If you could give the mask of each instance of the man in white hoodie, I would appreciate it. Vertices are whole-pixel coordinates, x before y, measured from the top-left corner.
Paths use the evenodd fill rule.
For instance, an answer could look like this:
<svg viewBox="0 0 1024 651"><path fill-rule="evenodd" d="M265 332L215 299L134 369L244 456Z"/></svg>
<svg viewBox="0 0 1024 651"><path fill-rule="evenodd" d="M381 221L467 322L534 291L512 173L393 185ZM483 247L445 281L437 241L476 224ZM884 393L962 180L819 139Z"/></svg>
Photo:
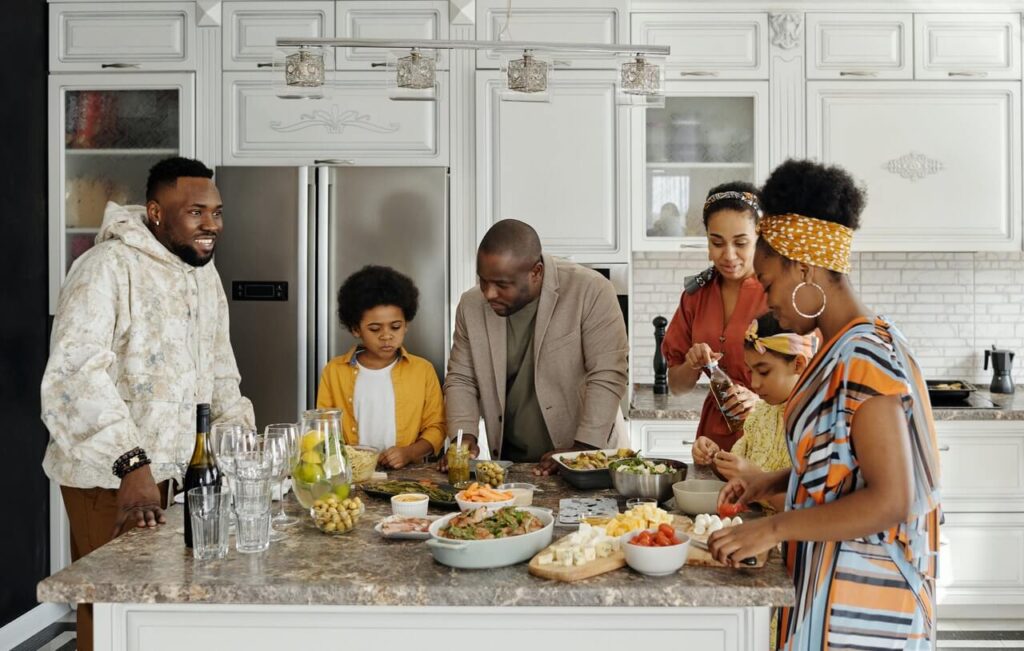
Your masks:
<svg viewBox="0 0 1024 651"><path fill-rule="evenodd" d="M150 171L146 192L146 207L108 204L95 246L75 261L63 285L53 327L50 355L41 386L42 418L51 435L43 463L46 474L60 484L70 523L72 560L76 560L129 529L163 523L162 495L173 472L175 438L194 435L196 403L211 403L212 420L254 423L252 404L239 393L239 374L230 342L227 301L212 256L223 227L221 199L209 169L199 161L174 157L157 163ZM91 648L91 606L79 607L78 649Z"/></svg>

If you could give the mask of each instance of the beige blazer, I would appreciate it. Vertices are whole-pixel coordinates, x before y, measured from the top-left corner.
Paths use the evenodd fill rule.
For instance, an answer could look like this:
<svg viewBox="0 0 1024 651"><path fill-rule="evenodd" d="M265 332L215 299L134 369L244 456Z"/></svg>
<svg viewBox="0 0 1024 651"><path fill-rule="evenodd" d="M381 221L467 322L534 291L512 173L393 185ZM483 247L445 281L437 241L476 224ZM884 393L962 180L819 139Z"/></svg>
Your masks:
<svg viewBox="0 0 1024 651"><path fill-rule="evenodd" d="M576 441L600 447L616 446L613 429L628 382L627 364L628 340L624 322L612 284L594 270L544 254L544 274L534 333L535 389L554 448L569 448ZM479 418L483 415L491 457L501 458L506 387L506 321L491 309L478 286L462 294L457 310L453 343L444 386L449 437L454 437L460 428L465 433L478 434Z"/></svg>

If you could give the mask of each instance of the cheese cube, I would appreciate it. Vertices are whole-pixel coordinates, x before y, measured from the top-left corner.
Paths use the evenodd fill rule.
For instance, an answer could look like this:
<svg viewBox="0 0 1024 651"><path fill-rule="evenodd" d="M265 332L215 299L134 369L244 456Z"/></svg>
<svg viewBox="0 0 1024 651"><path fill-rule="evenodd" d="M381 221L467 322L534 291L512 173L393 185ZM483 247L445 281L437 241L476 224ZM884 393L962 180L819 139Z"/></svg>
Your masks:
<svg viewBox="0 0 1024 651"><path fill-rule="evenodd" d="M586 562L593 561L597 559L596 549L592 546L588 546L583 549L584 561Z"/></svg>
<svg viewBox="0 0 1024 651"><path fill-rule="evenodd" d="M554 561L554 553L542 553L538 558L538 565L551 565Z"/></svg>

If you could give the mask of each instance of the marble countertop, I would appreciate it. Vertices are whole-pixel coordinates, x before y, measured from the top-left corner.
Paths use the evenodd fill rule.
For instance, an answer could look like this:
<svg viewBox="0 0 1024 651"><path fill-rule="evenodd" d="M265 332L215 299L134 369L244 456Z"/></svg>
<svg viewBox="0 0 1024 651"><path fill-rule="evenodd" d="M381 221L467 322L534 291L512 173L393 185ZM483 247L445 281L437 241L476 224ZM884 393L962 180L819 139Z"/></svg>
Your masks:
<svg viewBox="0 0 1024 651"><path fill-rule="evenodd" d="M542 580L529 574L525 564L491 570L458 570L436 563L422 541L383 540L372 528L376 522L391 512L389 502L359 493L368 509L352 532L338 536L322 535L305 515L284 541L274 543L262 554L240 554L232 547L225 559L202 562L194 560L184 546L181 532L182 507L174 506L168 512L167 524L151 530L135 530L118 538L38 584L37 595L41 602L140 603L184 603L418 606L492 606L731 607L792 605L795 591L776 551L761 569L686 567L671 577L646 577L626 568L576 583ZM527 481L539 485L546 492L536 494L534 504L557 509L559 498L586 495L616 496L612 491L578 491L557 477L533 477L532 465L518 464L511 468L509 481ZM429 467L390 472L391 478L427 478L444 482L444 476ZM572 532L571 528L555 527L555 538ZM297 513L301 507L288 495L288 508Z"/></svg>
<svg viewBox="0 0 1024 651"><path fill-rule="evenodd" d="M635 384L628 418L639 420L699 420L702 406L708 390L703 386L699 386L689 393L681 395L655 395L651 384ZM1024 420L1024 387L1018 387L1017 392L1013 394L995 394L979 387L975 394L979 400L988 400L996 405L998 409L955 408L933 405L933 413L936 421Z"/></svg>

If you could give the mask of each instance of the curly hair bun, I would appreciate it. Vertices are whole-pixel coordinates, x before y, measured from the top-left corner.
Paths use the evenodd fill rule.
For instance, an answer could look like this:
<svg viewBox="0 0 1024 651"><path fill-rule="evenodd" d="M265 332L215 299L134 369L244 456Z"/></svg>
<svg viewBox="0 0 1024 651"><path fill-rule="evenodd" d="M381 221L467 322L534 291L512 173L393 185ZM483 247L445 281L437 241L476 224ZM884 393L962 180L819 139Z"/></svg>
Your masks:
<svg viewBox="0 0 1024 651"><path fill-rule="evenodd" d="M761 191L762 205L767 215L794 213L840 224L855 230L860 226L860 216L866 203L866 191L858 185L850 174L841 167L825 165L814 161L790 159L778 166L767 179Z"/></svg>

